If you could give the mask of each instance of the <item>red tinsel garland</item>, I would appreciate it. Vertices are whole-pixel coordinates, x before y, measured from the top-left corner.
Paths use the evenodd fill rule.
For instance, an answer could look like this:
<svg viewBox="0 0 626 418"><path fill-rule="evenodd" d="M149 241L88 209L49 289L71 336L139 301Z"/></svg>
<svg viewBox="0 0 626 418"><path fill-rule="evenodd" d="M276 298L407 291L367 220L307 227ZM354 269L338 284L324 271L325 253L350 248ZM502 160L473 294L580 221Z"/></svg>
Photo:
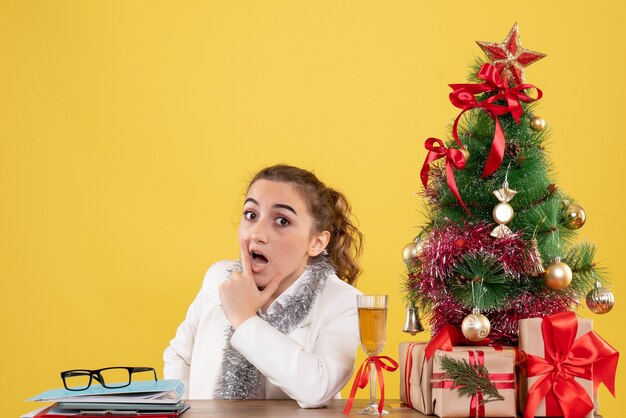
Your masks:
<svg viewBox="0 0 626 418"><path fill-rule="evenodd" d="M448 289L448 281L452 279L455 267L467 254L480 253L496 259L503 267L507 280L526 280L527 272L532 271L534 261L529 250L529 242L516 233L503 238L495 238L489 235L494 225L486 222L462 223L449 222L429 230L427 239L422 241L419 270L411 274L407 283L408 291L417 295L429 318L433 336L448 324L459 328L463 320L471 311L471 307L464 306L452 297ZM523 293L508 301L505 309L482 311L490 320L491 326L490 341L496 344L508 345L517 343L517 321L524 318L539 317L568 310L571 305L576 303L575 296L569 292L562 292L559 297L545 292L536 293ZM543 280L542 277L530 280Z"/></svg>

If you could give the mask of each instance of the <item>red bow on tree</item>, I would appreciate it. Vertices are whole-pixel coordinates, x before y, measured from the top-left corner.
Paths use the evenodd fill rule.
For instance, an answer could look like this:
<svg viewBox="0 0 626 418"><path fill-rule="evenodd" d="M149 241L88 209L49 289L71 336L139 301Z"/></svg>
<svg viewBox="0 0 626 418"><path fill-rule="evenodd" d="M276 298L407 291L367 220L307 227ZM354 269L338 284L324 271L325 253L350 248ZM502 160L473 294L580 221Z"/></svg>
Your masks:
<svg viewBox="0 0 626 418"><path fill-rule="evenodd" d="M425 142L425 148L429 151L424 162L420 175L423 184L426 189L428 182L428 175L430 168L430 163L439 159L445 157L446 161L446 177L448 186L465 211L471 214L462 200L458 191L454 177L453 168L461 169L465 167L466 163L464 155L460 150L451 148L446 148L444 144L440 139L434 138L428 138Z"/></svg>
<svg viewBox="0 0 626 418"><path fill-rule="evenodd" d="M449 84L453 91L449 96L451 103L462 110L455 120L452 131L455 141L463 148L457 133L460 117L467 111L474 108L480 108L487 112L495 122L495 129L493 142L483 173L483 177L490 175L499 168L503 160L505 145L505 136L497 116L510 113L518 125L524 112L520 102L526 103L538 100L543 96L541 90L530 84L519 84L510 89L508 81L501 78L495 66L486 62L481 68L477 76L485 82L478 84ZM480 102L476 100L475 95L483 93L490 93L495 91L496 94ZM537 89L537 97L533 98L524 93L524 90L532 88ZM494 103L501 99L506 100L506 105Z"/></svg>
<svg viewBox="0 0 626 418"><path fill-rule="evenodd" d="M619 353L592 330L576 340L578 324L576 315L572 312L564 312L545 317L542 323L542 330L545 349L545 358L526 354L527 377L540 376L528 391L528 398L524 414L524 418L532 418L542 399L546 397L546 413L551 416L563 416L567 418L582 418L592 410L594 405L586 391L573 377L580 377L594 382L594 392L600 383L604 383L611 393L615 397L615 376Z"/></svg>

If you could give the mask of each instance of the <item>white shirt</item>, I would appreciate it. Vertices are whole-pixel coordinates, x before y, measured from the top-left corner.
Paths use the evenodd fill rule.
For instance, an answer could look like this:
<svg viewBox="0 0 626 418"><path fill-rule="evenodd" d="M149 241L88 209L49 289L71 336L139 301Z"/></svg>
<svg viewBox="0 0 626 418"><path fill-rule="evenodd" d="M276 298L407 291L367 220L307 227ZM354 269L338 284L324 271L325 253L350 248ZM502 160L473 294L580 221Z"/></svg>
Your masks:
<svg viewBox="0 0 626 418"><path fill-rule="evenodd" d="M263 374L266 399L293 398L304 408L320 407L336 396L352 375L356 352L359 342L356 296L359 291L333 274L327 278L324 289L319 293L306 318L287 336L259 317L252 317L239 326L230 339L230 344ZM186 316L164 353L164 378L169 379L181 379L185 384L185 393L183 397L187 399L212 399L221 369L224 348L226 344L225 332L228 322L220 303L218 285L229 277L228 271L234 264L229 261L222 261L211 266L205 276L202 288L189 308ZM285 296L296 294L307 272L306 271L268 307L268 315L279 304L285 303Z"/></svg>

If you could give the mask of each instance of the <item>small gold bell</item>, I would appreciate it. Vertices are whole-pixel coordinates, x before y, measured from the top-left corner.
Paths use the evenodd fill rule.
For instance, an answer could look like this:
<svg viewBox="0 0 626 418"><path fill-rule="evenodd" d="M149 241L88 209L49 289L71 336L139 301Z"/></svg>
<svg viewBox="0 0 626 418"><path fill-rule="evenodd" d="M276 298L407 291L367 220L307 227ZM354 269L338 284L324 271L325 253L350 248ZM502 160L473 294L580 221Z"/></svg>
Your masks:
<svg viewBox="0 0 626 418"><path fill-rule="evenodd" d="M420 321L418 312L417 308L413 305L412 305L406 309L406 318L404 327L403 332L409 333L413 336L420 332L425 331Z"/></svg>

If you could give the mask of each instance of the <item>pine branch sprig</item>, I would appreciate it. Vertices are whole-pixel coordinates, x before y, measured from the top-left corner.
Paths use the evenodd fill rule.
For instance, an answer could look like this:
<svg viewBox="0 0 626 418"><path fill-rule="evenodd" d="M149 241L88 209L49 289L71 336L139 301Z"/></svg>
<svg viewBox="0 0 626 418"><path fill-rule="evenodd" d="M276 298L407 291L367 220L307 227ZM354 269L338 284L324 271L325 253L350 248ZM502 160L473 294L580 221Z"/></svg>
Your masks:
<svg viewBox="0 0 626 418"><path fill-rule="evenodd" d="M453 269L453 277L449 285L452 295L469 309L476 308L483 310L498 309L503 307L508 301L508 297L511 292L510 285L507 281L502 263L498 262L492 255L479 253L465 255L462 259Z"/></svg>
<svg viewBox="0 0 626 418"><path fill-rule="evenodd" d="M505 399L498 391L494 384L489 379L489 372L484 366L480 365L472 366L466 359L458 360L452 359L446 356L442 356L440 360L441 367L448 376L452 379L455 386L460 394L469 397L477 395L480 391L483 395L482 404L494 401L501 401Z"/></svg>

